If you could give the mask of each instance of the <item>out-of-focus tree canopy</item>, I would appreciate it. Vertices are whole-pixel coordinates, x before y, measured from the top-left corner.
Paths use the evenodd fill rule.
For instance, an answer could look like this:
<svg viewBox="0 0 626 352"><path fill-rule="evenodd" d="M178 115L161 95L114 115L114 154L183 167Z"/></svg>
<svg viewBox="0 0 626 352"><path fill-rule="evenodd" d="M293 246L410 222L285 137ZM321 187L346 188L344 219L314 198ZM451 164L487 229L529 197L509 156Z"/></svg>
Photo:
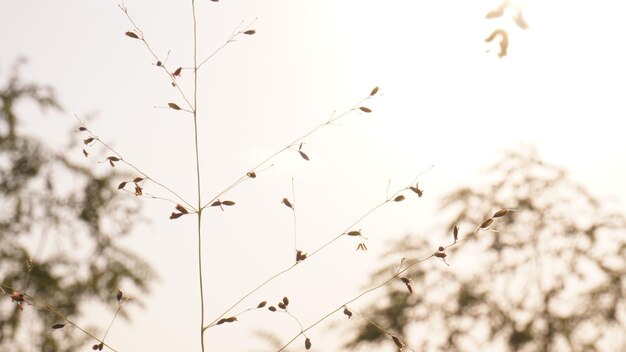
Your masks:
<svg viewBox="0 0 626 352"><path fill-rule="evenodd" d="M0 72L0 184L0 304L0 351L75 351L84 344L87 337L72 326L53 331L50 327L57 323L66 323L53 310L79 323L86 302L100 302L112 308L117 307L116 294L118 288L125 287L138 293L147 290L148 284L154 275L149 265L117 244L119 238L128 234L137 218L138 205L129 197L114 191L112 184L121 177L113 170L102 173L87 168L69 158L66 150L59 152L22 128L27 117L30 122L40 117L22 116L20 107L29 104L45 109L61 109L52 89L38 84L23 82L19 77L19 62L8 72ZM103 321L93 332L104 330L109 321ZM11 301L16 297L23 297L24 301Z"/></svg>
<svg viewBox="0 0 626 352"><path fill-rule="evenodd" d="M488 171L482 186L458 188L443 200L441 214L449 220L446 237L437 237L442 246L452 242L452 228L456 225L460 227L459 240L467 234L466 240L447 250L449 267L438 260L430 260L420 264L406 274L412 281L413 294L409 293L403 281L387 286L383 295L376 303L360 312L398 336L416 351L625 351L626 344L626 221L623 215L610 212L583 187L571 181L564 170L546 164L539 159L536 152L527 150L522 152L509 152ZM426 241L423 236L411 235L394 245L385 258L387 265L371 277L374 282L383 281L395 272L402 256L409 262L432 252L433 244ZM347 346L386 344L395 347L386 334L362 319ZM503 207L516 209L495 223L491 231L481 231L475 236L470 235L484 219Z"/></svg>

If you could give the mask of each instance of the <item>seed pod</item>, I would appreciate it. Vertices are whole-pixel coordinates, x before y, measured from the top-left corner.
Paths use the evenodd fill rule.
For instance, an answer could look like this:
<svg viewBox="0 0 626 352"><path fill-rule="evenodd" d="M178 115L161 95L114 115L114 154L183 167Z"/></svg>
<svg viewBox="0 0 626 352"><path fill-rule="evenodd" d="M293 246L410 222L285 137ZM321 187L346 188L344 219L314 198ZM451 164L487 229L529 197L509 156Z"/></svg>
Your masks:
<svg viewBox="0 0 626 352"><path fill-rule="evenodd" d="M123 189L127 183L125 180L124 182L122 182L118 185L118 189Z"/></svg>
<svg viewBox="0 0 626 352"><path fill-rule="evenodd" d="M438 252L433 255L436 257L440 258L444 258L448 255L446 253L442 252Z"/></svg>
<svg viewBox="0 0 626 352"><path fill-rule="evenodd" d="M133 180L134 183L137 183L142 181L146 178L140 177L135 177Z"/></svg>
<svg viewBox="0 0 626 352"><path fill-rule="evenodd" d="M401 281L406 284L408 284L412 281L409 278L405 277L400 277Z"/></svg>
<svg viewBox="0 0 626 352"><path fill-rule="evenodd" d="M176 69L172 75L175 76L180 76L182 71L182 67L180 67Z"/></svg>
<svg viewBox="0 0 626 352"><path fill-rule="evenodd" d="M117 301L120 302L122 300L123 296L123 291L120 289L118 289L116 296Z"/></svg>
<svg viewBox="0 0 626 352"><path fill-rule="evenodd" d="M227 201L222 201L222 204L226 206L232 206L236 204L234 201L233 201L225 200Z"/></svg>
<svg viewBox="0 0 626 352"><path fill-rule="evenodd" d="M349 320L351 318L353 314L348 308L344 308L343 313L344 314L347 316L348 316Z"/></svg>
<svg viewBox="0 0 626 352"><path fill-rule="evenodd" d="M456 243L458 239L458 236L459 228L455 225L453 229L453 235L455 244Z"/></svg>
<svg viewBox="0 0 626 352"><path fill-rule="evenodd" d="M498 211L491 217L494 218L498 218L507 215L509 211L508 209L503 209Z"/></svg>
<svg viewBox="0 0 626 352"><path fill-rule="evenodd" d="M353 231L351 231L346 234L349 236L361 236L361 232L357 230Z"/></svg>
<svg viewBox="0 0 626 352"><path fill-rule="evenodd" d="M169 218L170 219L176 219L182 216L183 215L185 214L181 213L172 212Z"/></svg>
<svg viewBox="0 0 626 352"><path fill-rule="evenodd" d="M77 130L82 131L86 131L87 129L87 128L82 126Z"/></svg>
<svg viewBox="0 0 626 352"><path fill-rule="evenodd" d="M85 157L88 157L89 153L84 149L82 149L82 151Z"/></svg>
<svg viewBox="0 0 626 352"><path fill-rule="evenodd" d="M278 308L285 310L286 309L286 305L282 302L280 302L276 305L278 305Z"/></svg>
<svg viewBox="0 0 626 352"><path fill-rule="evenodd" d="M271 312L275 312L277 311L276 307L272 306L271 306L267 308L269 309L267 310L273 311Z"/></svg>
<svg viewBox="0 0 626 352"><path fill-rule="evenodd" d="M446 249L444 247L440 246L438 247L438 251L442 252Z"/></svg>
<svg viewBox="0 0 626 352"><path fill-rule="evenodd" d="M227 319L223 318L219 320L218 321L216 324L216 325L220 325L226 322L226 320Z"/></svg>
<svg viewBox="0 0 626 352"><path fill-rule="evenodd" d="M225 322L231 323L237 321L237 317L233 316L231 317L227 318L226 317Z"/></svg>
<svg viewBox="0 0 626 352"><path fill-rule="evenodd" d="M256 33L257 32L253 29L249 30L242 32L247 35L252 35Z"/></svg>
<svg viewBox="0 0 626 352"><path fill-rule="evenodd" d="M309 161L310 160L309 158L304 152L300 151L299 152L300 156L305 160Z"/></svg>
<svg viewBox="0 0 626 352"><path fill-rule="evenodd" d="M486 220L478 227L481 229L483 229L488 227L493 223L493 219L491 218L490 218Z"/></svg>
<svg viewBox="0 0 626 352"><path fill-rule="evenodd" d="M83 141L84 144L87 145L94 141L96 139L92 137L90 137L84 140Z"/></svg>
<svg viewBox="0 0 626 352"><path fill-rule="evenodd" d="M399 195L394 198L394 202L400 202L404 200L405 198L405 196L403 195Z"/></svg>
<svg viewBox="0 0 626 352"><path fill-rule="evenodd" d="M214 206L221 206L222 202L218 200L216 201L215 201L211 204L212 208Z"/></svg>
<svg viewBox="0 0 626 352"><path fill-rule="evenodd" d="M293 206L291 202L286 198L283 198L282 201L282 203L286 206L290 208L293 208Z"/></svg>
<svg viewBox="0 0 626 352"><path fill-rule="evenodd" d="M247 173L247 176L251 178L256 178L256 173L253 171L251 171Z"/></svg>
<svg viewBox="0 0 626 352"><path fill-rule="evenodd" d="M128 31L124 34L127 36L134 39L139 39L139 37L135 33L131 31Z"/></svg>
<svg viewBox="0 0 626 352"><path fill-rule="evenodd" d="M55 324L50 328L53 329L54 329L54 330L63 328L66 324Z"/></svg>
<svg viewBox="0 0 626 352"><path fill-rule="evenodd" d="M261 308L266 307L264 306L268 303L265 301L263 301L259 303L257 307L257 308Z"/></svg>
<svg viewBox="0 0 626 352"><path fill-rule="evenodd" d="M398 347L401 349L403 349L405 346L397 336L393 335L391 335L393 341L396 345Z"/></svg>
<svg viewBox="0 0 626 352"><path fill-rule="evenodd" d="M305 346L306 350L309 350L312 346L311 340L308 338L306 338L305 342Z"/></svg>
<svg viewBox="0 0 626 352"><path fill-rule="evenodd" d="M377 87L373 88L370 94L370 96L373 96L378 92L379 88L380 87Z"/></svg>
<svg viewBox="0 0 626 352"><path fill-rule="evenodd" d="M172 109L177 110L181 110L181 109L177 104L173 103L168 103L168 106Z"/></svg>
<svg viewBox="0 0 626 352"><path fill-rule="evenodd" d="M372 110L366 107L359 107L360 110L366 113L371 113L372 111Z"/></svg>

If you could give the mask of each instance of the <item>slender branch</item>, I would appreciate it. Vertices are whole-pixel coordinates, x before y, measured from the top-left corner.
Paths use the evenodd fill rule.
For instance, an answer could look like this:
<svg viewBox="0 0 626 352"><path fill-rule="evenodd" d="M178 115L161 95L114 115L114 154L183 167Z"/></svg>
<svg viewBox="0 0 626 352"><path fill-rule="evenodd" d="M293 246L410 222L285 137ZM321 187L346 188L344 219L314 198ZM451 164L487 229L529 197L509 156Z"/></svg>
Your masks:
<svg viewBox="0 0 626 352"><path fill-rule="evenodd" d="M333 243L343 236L347 236L347 233L367 217L384 205L390 202L398 195L402 192L410 188L410 186L399 190L390 197L370 209L347 227L346 227L344 231L321 246L305 257L308 259ZM206 329L214 326L216 322L227 314L244 300L254 293L276 278L291 270L301 262L297 262L273 275L254 288L239 299L204 328Z"/></svg>
<svg viewBox="0 0 626 352"><path fill-rule="evenodd" d="M456 241L444 247L442 247L438 250L423 258L415 261L405 267L400 269L393 275L383 282L366 290L349 300L345 302L335 309L323 316L313 323L304 329L279 349L275 352L280 352L284 350L300 336L305 334L309 330L328 318L338 311L373 291L377 290L385 286L413 267L434 257L445 258L445 249L455 246L471 237L476 236L481 231L489 231L488 226L484 226L488 220L491 220L490 225L496 218L489 218L477 227L475 231L465 238Z"/></svg>
<svg viewBox="0 0 626 352"><path fill-rule="evenodd" d="M295 145L316 132L321 128L332 124L352 112L357 111L362 103L372 98L374 95L370 95L360 101L348 110L337 116L333 116L327 121L318 125L304 134L290 142L288 145L272 154L258 164L216 195L201 208L205 208L244 181L250 178L250 173L256 171L280 154L287 150L291 149Z"/></svg>
<svg viewBox="0 0 626 352"><path fill-rule="evenodd" d="M194 133L195 155L196 173L197 195L197 224L198 264L199 290L201 310L200 333L201 351L205 352L204 335L204 323L205 315L204 298L202 257L202 210L201 187L200 162L199 151L198 128L198 112L197 108L198 78L197 49L197 22L196 15L195 0L192 0L193 34L193 60L194 64L193 107L192 107L194 123Z"/></svg>
<svg viewBox="0 0 626 352"><path fill-rule="evenodd" d="M168 76L173 86L176 87L182 97L192 110L194 105L190 102L186 96L183 91L176 82L174 74L169 71L166 67L164 63L153 50L149 44L146 40L143 31L137 26L132 18L128 12L128 9L122 5L118 5L124 13L133 26L135 31L137 31L140 35L139 39L144 43L146 47L157 63L161 63L162 64L157 66L161 67Z"/></svg>
<svg viewBox="0 0 626 352"><path fill-rule="evenodd" d="M37 308L45 310L55 315L67 323L76 328L86 335L92 339L101 343L109 349L114 352L120 352L114 348L98 338L93 334L87 331L71 320L65 315L52 306L32 296L25 293L21 292L25 298L26 303ZM3 289L5 288L15 292L19 290L5 284L0 284L0 290L5 294L9 294Z"/></svg>
<svg viewBox="0 0 626 352"><path fill-rule="evenodd" d="M243 21L235 28L228 39L212 53L206 58L197 66L196 70L198 70L208 61L212 58L218 53L225 47L229 44L236 41L235 38L251 27L252 25L257 20L256 18L248 24L244 29L240 29L243 24Z"/></svg>
<svg viewBox="0 0 626 352"><path fill-rule="evenodd" d="M74 115L81 125L81 130L88 133L91 138L93 138L93 141L99 143L104 147L113 153L119 158L119 162L123 163L134 170L138 173L146 179L144 180L149 180L153 183L167 191L194 210L196 212L196 208L188 202L181 196L176 192L169 187L158 181L137 167L133 164L124 159L122 155L109 145L101 139L101 138L91 131L77 115Z"/></svg>
<svg viewBox="0 0 626 352"><path fill-rule="evenodd" d="M292 193L293 205L291 208L293 216L293 225L294 245L294 250L293 254L295 258L297 251L297 218L296 214L295 207L297 203L296 201L295 188L295 183L293 177L292 179Z"/></svg>

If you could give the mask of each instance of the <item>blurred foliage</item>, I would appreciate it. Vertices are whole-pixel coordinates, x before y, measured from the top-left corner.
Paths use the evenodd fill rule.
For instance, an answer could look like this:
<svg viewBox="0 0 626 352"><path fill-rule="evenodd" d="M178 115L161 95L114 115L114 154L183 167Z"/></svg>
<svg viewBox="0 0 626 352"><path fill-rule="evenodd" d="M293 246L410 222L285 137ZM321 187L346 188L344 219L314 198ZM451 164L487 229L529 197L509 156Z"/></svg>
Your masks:
<svg viewBox="0 0 626 352"><path fill-rule="evenodd" d="M154 274L150 266L133 253L117 245L116 240L129 233L138 215L137 202L114 191L112 185L121 175L111 170L103 174L84 167L68 158L67 151L56 152L41 140L21 131L25 121L19 113L21 104L34 104L43 109L62 110L51 88L19 80L19 61L0 82L5 81L0 87L0 282L0 351L46 351L75 351L85 343L86 337L76 329L50 330L53 324L66 322L41 307L47 304L80 324L81 313L87 303L99 302L113 309L117 307L116 290L121 287L145 293ZM10 295L16 290L34 298L21 305L11 301ZM103 321L96 331L103 329L109 321Z"/></svg>
<svg viewBox="0 0 626 352"><path fill-rule="evenodd" d="M398 336L416 351L626 351L626 221L623 215L610 212L584 188L571 181L564 170L544 164L533 149L519 152L509 152L489 170L481 187L464 187L452 192L443 200L441 213L449 219L447 236L436 239L441 245L453 242L452 229L456 224L461 228L460 238L469 235L486 218L499 209L512 208L517 209L494 224L494 231L484 231L447 250L449 267L440 261L432 259L418 265L406 274L413 282L413 295L401 281L386 286L384 295L372 305L359 311ZM372 276L372 282L380 282L394 274L403 256L409 262L429 255L435 247L421 236L409 236L394 245L384 259L386 266ZM383 344L394 346L386 334L361 319L347 347Z"/></svg>

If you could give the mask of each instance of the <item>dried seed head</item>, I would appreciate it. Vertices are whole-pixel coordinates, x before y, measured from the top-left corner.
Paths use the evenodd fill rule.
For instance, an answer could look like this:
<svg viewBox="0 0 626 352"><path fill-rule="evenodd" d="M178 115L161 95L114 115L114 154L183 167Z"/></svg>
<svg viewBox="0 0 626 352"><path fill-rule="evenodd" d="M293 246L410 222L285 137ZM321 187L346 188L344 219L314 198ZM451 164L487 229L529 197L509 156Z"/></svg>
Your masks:
<svg viewBox="0 0 626 352"><path fill-rule="evenodd" d="M453 229L453 232L454 242L457 242L458 238L458 234L459 230L458 226L455 225Z"/></svg>
<svg viewBox="0 0 626 352"><path fill-rule="evenodd" d="M188 214L188 210L183 206L179 204L177 204L175 208L181 213L186 214Z"/></svg>
<svg viewBox="0 0 626 352"><path fill-rule="evenodd" d="M85 131L88 129L86 127L82 126L77 130L81 131Z"/></svg>
<svg viewBox="0 0 626 352"><path fill-rule="evenodd" d="M278 305L278 308L285 310L286 309L286 305L282 302L280 302L276 305Z"/></svg>
<svg viewBox="0 0 626 352"><path fill-rule="evenodd" d="M306 338L305 342L305 346L306 350L309 350L312 346L311 340L308 338Z"/></svg>
<svg viewBox="0 0 626 352"><path fill-rule="evenodd" d="M136 185L135 186L135 193L134 191L135 196L141 196L143 193L142 188L140 186Z"/></svg>
<svg viewBox="0 0 626 352"><path fill-rule="evenodd" d="M256 33L257 32L253 29L249 30L247 30L243 32L244 34L248 35L252 35Z"/></svg>
<svg viewBox="0 0 626 352"><path fill-rule="evenodd" d="M135 39L139 39L138 35L135 33L131 31L127 31L126 33L125 31L125 35L131 38Z"/></svg>
<svg viewBox="0 0 626 352"><path fill-rule="evenodd" d="M138 183L144 180L146 178L140 177L135 177L133 180L134 183Z"/></svg>
<svg viewBox="0 0 626 352"><path fill-rule="evenodd" d="M289 300L288 297L284 297L282 300L282 301L285 305L286 306L290 305L289 304Z"/></svg>
<svg viewBox="0 0 626 352"><path fill-rule="evenodd" d="M161 61L157 61L156 66L160 66L158 67L162 66L162 62Z"/></svg>
<svg viewBox="0 0 626 352"><path fill-rule="evenodd" d="M221 206L222 202L218 200L214 201L211 205L212 207L217 206Z"/></svg>
<svg viewBox="0 0 626 352"><path fill-rule="evenodd" d="M361 236L361 232L357 230L353 230L355 231L350 231L346 234L349 236Z"/></svg>
<svg viewBox="0 0 626 352"><path fill-rule="evenodd" d="M82 149L83 155L86 157L88 157L89 153L84 149Z"/></svg>
<svg viewBox="0 0 626 352"><path fill-rule="evenodd" d="M182 71L182 67L180 67L176 69L172 75L175 76L180 76Z"/></svg>
<svg viewBox="0 0 626 352"><path fill-rule="evenodd" d="M277 311L276 307L272 306L271 306L267 308L269 309L267 310L273 311L271 312L275 312Z"/></svg>
<svg viewBox="0 0 626 352"><path fill-rule="evenodd" d="M90 137L85 139L84 138L83 142L86 146L87 145L91 143L96 139L92 137Z"/></svg>
<svg viewBox="0 0 626 352"><path fill-rule="evenodd" d="M181 110L181 109L177 104L173 103L168 103L169 108L176 110Z"/></svg>
<svg viewBox="0 0 626 352"><path fill-rule="evenodd" d="M120 302L122 300L123 296L123 291L120 289L118 289L116 296L117 301Z"/></svg>
<svg viewBox="0 0 626 352"><path fill-rule="evenodd" d="M226 200L227 201L222 201L222 204L226 206L232 206L236 204L234 201Z"/></svg>
<svg viewBox="0 0 626 352"><path fill-rule="evenodd" d="M124 182L122 182L118 185L118 189L123 189L127 183L125 180Z"/></svg>
<svg viewBox="0 0 626 352"><path fill-rule="evenodd" d="M247 173L247 176L251 178L256 178L256 173L253 171L251 171Z"/></svg>
<svg viewBox="0 0 626 352"><path fill-rule="evenodd" d="M370 96L374 96L376 93L377 95L377 93L379 89L379 87L374 87L371 92L370 95Z"/></svg>
<svg viewBox="0 0 626 352"><path fill-rule="evenodd" d="M438 251L442 252L446 249L444 247L440 246L438 247Z"/></svg>
<svg viewBox="0 0 626 352"><path fill-rule="evenodd" d="M261 308L265 307L267 303L266 301L263 301L258 304L257 308Z"/></svg>
<svg viewBox="0 0 626 352"><path fill-rule="evenodd" d="M440 258L444 258L448 255L446 253L442 252L438 252L434 254L436 257Z"/></svg>
<svg viewBox="0 0 626 352"><path fill-rule="evenodd" d="M184 215L183 213L172 212L169 218L169 219L174 220L172 219L176 219Z"/></svg>
<svg viewBox="0 0 626 352"><path fill-rule="evenodd" d="M371 113L372 111L372 110L366 107L359 107L360 110L366 113Z"/></svg>
<svg viewBox="0 0 626 352"><path fill-rule="evenodd" d="M66 324L55 324L50 328L53 329L54 329L54 330L63 328Z"/></svg>
<svg viewBox="0 0 626 352"><path fill-rule="evenodd" d="M405 277L400 277L401 281L406 284L410 284L411 282L411 280L409 278Z"/></svg>

